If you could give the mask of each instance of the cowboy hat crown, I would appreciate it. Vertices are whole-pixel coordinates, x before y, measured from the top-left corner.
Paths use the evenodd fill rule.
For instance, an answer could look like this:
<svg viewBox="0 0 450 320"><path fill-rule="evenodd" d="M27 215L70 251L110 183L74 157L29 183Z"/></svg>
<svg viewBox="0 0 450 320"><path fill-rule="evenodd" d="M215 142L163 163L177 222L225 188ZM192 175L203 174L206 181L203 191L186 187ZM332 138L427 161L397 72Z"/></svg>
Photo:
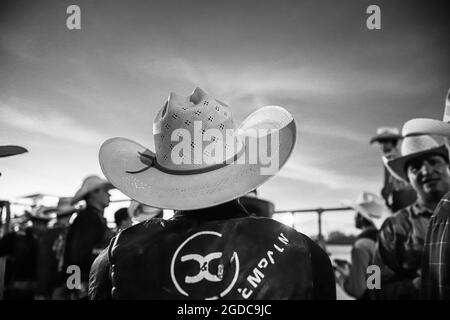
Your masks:
<svg viewBox="0 0 450 320"><path fill-rule="evenodd" d="M156 153L156 163L163 169L169 171L187 171L203 169L210 167L214 159L213 155L210 150L215 148L207 147L212 144L222 149L222 156L218 160L219 164L236 155L236 148L242 144L237 134L233 134L232 141L224 141L227 133L237 133L230 108L226 105L210 96L200 88L196 88L191 96L182 96L172 92L163 108L159 112L154 121L153 130Z"/></svg>

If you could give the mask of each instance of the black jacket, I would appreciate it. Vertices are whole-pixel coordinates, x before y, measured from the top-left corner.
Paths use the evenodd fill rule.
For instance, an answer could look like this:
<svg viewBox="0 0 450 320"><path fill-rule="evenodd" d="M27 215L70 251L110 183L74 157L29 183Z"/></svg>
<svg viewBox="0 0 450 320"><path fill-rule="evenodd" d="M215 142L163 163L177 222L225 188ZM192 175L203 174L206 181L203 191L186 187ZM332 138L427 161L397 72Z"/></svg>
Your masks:
<svg viewBox="0 0 450 320"><path fill-rule="evenodd" d="M124 230L114 239L108 249L97 258L92 267L90 276L89 295L90 299L258 299L335 299L336 295L334 277L330 261L325 252L306 236L276 221L266 218L249 217L244 208L236 201L216 207L190 212L179 212L172 220L152 219Z"/></svg>
<svg viewBox="0 0 450 320"><path fill-rule="evenodd" d="M109 229L107 227L106 220L103 216L103 212L93 207L88 206L87 208L79 212L73 222L70 226L67 235L64 262L65 260L65 266L76 265L80 267L81 271L81 281L87 281L89 277L89 271L91 266L97 255L95 253L94 249L104 249L108 244Z"/></svg>

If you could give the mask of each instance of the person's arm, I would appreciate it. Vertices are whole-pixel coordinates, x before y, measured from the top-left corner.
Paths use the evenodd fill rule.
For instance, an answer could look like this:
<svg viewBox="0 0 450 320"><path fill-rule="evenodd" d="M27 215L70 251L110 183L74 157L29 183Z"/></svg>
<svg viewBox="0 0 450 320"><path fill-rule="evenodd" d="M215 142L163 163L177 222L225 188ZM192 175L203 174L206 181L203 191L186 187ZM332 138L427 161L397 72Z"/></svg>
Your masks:
<svg viewBox="0 0 450 320"><path fill-rule="evenodd" d="M450 200L449 202L450 194L447 194L436 209L435 215L431 218L428 229L424 248L424 252L422 262L422 278L421 297L425 299L436 300L440 299L445 300L450 300Z"/></svg>
<svg viewBox="0 0 450 320"><path fill-rule="evenodd" d="M107 248L102 251L94 261L91 268L89 278L89 285L88 294L89 300L111 300L111 295L112 285L110 277L109 251L108 253L109 248Z"/></svg>
<svg viewBox="0 0 450 320"><path fill-rule="evenodd" d="M381 228L379 233L377 247L374 264L380 266L381 276L381 289L377 296L381 299L393 300L402 299L413 299L418 297L417 281L410 279L404 279L402 266L400 264L400 253L398 252L402 247L394 226L390 218L387 219Z"/></svg>
<svg viewBox="0 0 450 320"><path fill-rule="evenodd" d="M370 250L373 250L373 244L372 247L365 241L373 241L366 239L361 239L356 242L354 247L352 248L350 273L348 277L346 277L344 283L344 287L345 291L351 295L356 298L362 297L365 292L367 288L366 281L366 276L367 268L371 263L371 254Z"/></svg>
<svg viewBox="0 0 450 320"><path fill-rule="evenodd" d="M312 273L313 279L313 300L336 300L336 286L334 274L330 259L329 258L325 251L320 248L315 242L308 238L308 243L311 254Z"/></svg>

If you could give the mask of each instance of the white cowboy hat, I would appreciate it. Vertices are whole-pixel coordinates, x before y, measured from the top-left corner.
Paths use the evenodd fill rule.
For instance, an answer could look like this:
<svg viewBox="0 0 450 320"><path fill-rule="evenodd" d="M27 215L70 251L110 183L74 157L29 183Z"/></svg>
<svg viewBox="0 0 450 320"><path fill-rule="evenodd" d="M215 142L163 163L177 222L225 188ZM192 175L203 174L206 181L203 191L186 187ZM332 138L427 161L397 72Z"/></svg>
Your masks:
<svg viewBox="0 0 450 320"><path fill-rule="evenodd" d="M114 188L112 184L110 182L95 175L92 175L85 178L80 188L75 194L73 198L72 199L71 204L75 204L80 201L84 199L84 198L88 193L97 189L101 187L105 187L109 189L110 189Z"/></svg>
<svg viewBox="0 0 450 320"><path fill-rule="evenodd" d="M3 157L7 157L24 153L28 152L28 150L20 146L10 145L4 145L0 146L0 158Z"/></svg>
<svg viewBox="0 0 450 320"><path fill-rule="evenodd" d="M385 219L391 215L389 208L385 204L384 200L380 197L372 193L368 192L362 192L358 198L356 202L348 201L349 200L343 201L344 205L351 207L365 218L370 221L378 228L379 230Z"/></svg>
<svg viewBox="0 0 450 320"><path fill-rule="evenodd" d="M426 134L431 135L447 136L448 138L450 135L450 88L445 99L445 109L443 119L443 121L432 119L422 118L418 118L410 120L405 123L403 127L402 132L404 136L422 135Z"/></svg>
<svg viewBox="0 0 450 320"><path fill-rule="evenodd" d="M209 207L230 201L244 195L266 181L280 169L288 159L294 147L296 139L296 127L294 119L290 113L281 107L269 106L259 109L246 118L238 129L234 124L229 107L198 88L191 95L186 97L171 93L167 102L155 118L153 127L156 152L151 151L141 144L125 138L115 138L105 141L99 150L99 160L103 173L114 186L130 198L153 207L180 210L191 210ZM263 164L260 156L255 159L253 147L263 148L267 141L278 137L278 141L271 144L272 160L278 160L278 166L268 174L261 174L267 163ZM200 135L200 140L187 140L192 149L177 152L178 148L179 130L189 133L190 137ZM219 161L209 162L210 147L228 156L218 157ZM231 131L235 133L230 146L223 137ZM197 163L185 159L194 159L200 146L200 154ZM238 149L233 148L236 142ZM258 134L263 130L265 134ZM173 141L175 135L177 140Z"/></svg>
<svg viewBox="0 0 450 320"><path fill-rule="evenodd" d="M385 140L397 140L402 139L402 136L397 128L385 127L382 127L378 128L375 136L371 138L370 143L371 144L375 142L379 142Z"/></svg>
<svg viewBox="0 0 450 320"><path fill-rule="evenodd" d="M395 178L408 182L406 171L406 166L407 162L413 159L427 154L434 155L441 155L448 160L448 151L444 145L439 145L432 137L425 135L421 135L419 136L410 136L404 139L401 148L401 156L390 160L383 158L383 161L390 172Z"/></svg>
<svg viewBox="0 0 450 320"><path fill-rule="evenodd" d="M70 197L60 197L59 199L56 207L50 207L49 209L50 211L55 213L57 218L62 218L72 214L78 211L78 208L73 205L72 204L72 198Z"/></svg>
<svg viewBox="0 0 450 320"><path fill-rule="evenodd" d="M164 212L160 209L151 207L144 204L142 204L134 200L131 200L129 206L127 210L129 215L138 221L144 221L162 214ZM141 213L137 213L139 208L142 208Z"/></svg>

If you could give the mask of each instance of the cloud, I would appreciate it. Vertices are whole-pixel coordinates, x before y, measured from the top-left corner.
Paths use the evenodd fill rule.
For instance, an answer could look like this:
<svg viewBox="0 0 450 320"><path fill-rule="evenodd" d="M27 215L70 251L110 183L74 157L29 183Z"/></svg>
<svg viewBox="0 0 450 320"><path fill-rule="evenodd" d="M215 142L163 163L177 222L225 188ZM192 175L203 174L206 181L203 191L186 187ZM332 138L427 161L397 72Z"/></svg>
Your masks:
<svg viewBox="0 0 450 320"><path fill-rule="evenodd" d="M301 124L299 129L301 134L306 133L312 134L335 139L343 139L358 143L367 145L367 137L355 131L350 130L342 126L338 126L332 127L328 125L326 127L314 124L310 124L306 123L307 124ZM341 143L344 145L344 142Z"/></svg>
<svg viewBox="0 0 450 320"><path fill-rule="evenodd" d="M23 106L27 103L21 103L21 106L15 106L14 108L0 101L0 121L9 126L13 127L18 130L24 130L30 132L44 135L52 138L64 140L70 142L88 145L98 145L100 141L104 140L102 135L95 131L89 128L85 128L74 120L63 114L58 113L54 111L50 112L43 112L41 107L39 112L34 113Z"/></svg>
<svg viewBox="0 0 450 320"><path fill-rule="evenodd" d="M352 189L356 187L360 188L364 186L366 190L376 190L378 186L376 182L368 180L366 177L360 177L353 175L348 175L325 168L305 163L299 159L291 159L278 174L279 177L295 180L318 185L322 185L334 190L339 189Z"/></svg>

